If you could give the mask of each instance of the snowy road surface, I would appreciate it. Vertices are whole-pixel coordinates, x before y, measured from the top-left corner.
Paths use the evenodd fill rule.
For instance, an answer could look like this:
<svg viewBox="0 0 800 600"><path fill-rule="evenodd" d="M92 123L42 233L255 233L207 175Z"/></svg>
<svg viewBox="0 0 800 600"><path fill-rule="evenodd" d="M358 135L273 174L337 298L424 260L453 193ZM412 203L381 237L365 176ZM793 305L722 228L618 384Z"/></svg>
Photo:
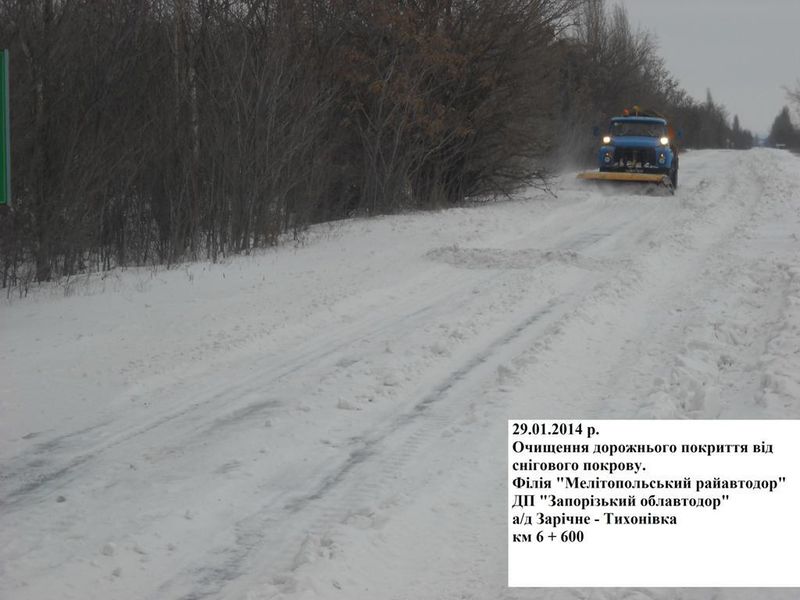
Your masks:
<svg viewBox="0 0 800 600"><path fill-rule="evenodd" d="M612 194L578 188L566 177L555 198L536 192L512 201L450 211L360 220L313 229L306 242L219 264L193 264L165 271L133 270L33 291L29 298L4 301L0 310L0 594L3 599L278 598L282 599L753 598L753 590L507 590L506 585L506 418L800 418L800 158L776 150L690 152L682 158L682 187L674 197ZM797 598L798 590L775 590L758 597Z"/></svg>

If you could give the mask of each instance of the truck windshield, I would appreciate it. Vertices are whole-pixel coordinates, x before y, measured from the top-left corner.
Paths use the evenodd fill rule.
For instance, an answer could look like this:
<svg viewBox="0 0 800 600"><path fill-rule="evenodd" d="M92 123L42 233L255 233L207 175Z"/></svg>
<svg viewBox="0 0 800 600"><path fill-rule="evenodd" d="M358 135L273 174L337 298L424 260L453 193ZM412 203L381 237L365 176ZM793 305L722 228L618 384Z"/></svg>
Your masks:
<svg viewBox="0 0 800 600"><path fill-rule="evenodd" d="M611 127L611 135L615 137L630 136L654 137L659 138L666 135L665 126L658 123L637 122L615 121Z"/></svg>

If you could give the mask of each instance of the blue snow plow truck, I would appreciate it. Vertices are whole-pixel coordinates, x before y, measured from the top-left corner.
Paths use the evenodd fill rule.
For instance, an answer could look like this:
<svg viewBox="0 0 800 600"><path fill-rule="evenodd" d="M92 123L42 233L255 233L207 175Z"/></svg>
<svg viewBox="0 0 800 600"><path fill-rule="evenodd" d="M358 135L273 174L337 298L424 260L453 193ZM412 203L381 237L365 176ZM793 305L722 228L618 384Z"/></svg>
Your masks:
<svg viewBox="0 0 800 600"><path fill-rule="evenodd" d="M622 116L612 118L607 133L603 136L598 155L599 171L591 171L577 174L579 179L606 182L632 182L659 185L674 194L678 184L678 169L679 163L677 147L674 142L675 135L665 118L657 114L634 107L633 111L625 110ZM597 127L594 132L599 135Z"/></svg>

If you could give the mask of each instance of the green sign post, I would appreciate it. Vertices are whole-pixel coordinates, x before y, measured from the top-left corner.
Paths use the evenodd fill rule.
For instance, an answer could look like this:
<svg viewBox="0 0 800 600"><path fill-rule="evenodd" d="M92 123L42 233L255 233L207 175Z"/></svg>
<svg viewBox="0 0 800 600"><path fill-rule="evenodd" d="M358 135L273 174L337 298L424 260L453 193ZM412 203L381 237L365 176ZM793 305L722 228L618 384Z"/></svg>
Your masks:
<svg viewBox="0 0 800 600"><path fill-rule="evenodd" d="M9 55L8 50L1 50L0 55L0 205L8 205L11 200L10 135L10 125L9 62Z"/></svg>

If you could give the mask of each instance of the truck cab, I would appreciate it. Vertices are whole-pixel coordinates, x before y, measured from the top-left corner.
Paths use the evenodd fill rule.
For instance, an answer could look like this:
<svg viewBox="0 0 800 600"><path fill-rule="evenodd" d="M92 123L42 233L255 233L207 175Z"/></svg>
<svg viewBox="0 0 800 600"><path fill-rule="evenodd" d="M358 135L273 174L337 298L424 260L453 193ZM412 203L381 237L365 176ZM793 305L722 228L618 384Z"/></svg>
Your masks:
<svg viewBox="0 0 800 600"><path fill-rule="evenodd" d="M602 145L598 153L599 169L602 172L640 173L647 174L662 174L668 176L674 189L678 186L678 151L666 120L658 117L644 116L622 116L611 119L607 132L602 139Z"/></svg>

